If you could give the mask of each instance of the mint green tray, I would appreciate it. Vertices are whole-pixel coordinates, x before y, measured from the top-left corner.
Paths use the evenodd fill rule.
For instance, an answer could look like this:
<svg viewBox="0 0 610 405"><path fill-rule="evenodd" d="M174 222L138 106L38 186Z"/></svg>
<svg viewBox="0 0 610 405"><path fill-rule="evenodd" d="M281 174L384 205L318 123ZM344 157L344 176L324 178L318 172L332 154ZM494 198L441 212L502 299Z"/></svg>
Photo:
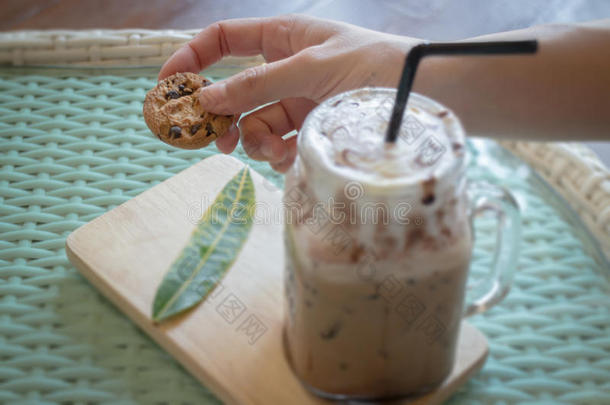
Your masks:
<svg viewBox="0 0 610 405"><path fill-rule="evenodd" d="M136 404L177 403L206 404L219 401L91 287L67 261L64 250L65 237L74 229L217 151L214 146L200 151L177 150L158 141L147 129L141 117L141 103L147 90L155 84L156 71L145 69L68 69L0 68L0 362L0 403L81 403ZM484 369L451 399L450 403L610 403L610 300L609 267L595 242L563 200L526 165L492 142L475 141L470 143L471 157L469 176L502 183L513 191L523 211L523 236L522 251L512 291L502 303L485 314L472 317L472 322L489 337L491 353ZM483 273L490 262L494 224L483 219L478 221L473 273ZM250 161L240 149L233 153L280 187L283 179L263 163ZM208 72L214 79L232 73L231 68Z"/></svg>

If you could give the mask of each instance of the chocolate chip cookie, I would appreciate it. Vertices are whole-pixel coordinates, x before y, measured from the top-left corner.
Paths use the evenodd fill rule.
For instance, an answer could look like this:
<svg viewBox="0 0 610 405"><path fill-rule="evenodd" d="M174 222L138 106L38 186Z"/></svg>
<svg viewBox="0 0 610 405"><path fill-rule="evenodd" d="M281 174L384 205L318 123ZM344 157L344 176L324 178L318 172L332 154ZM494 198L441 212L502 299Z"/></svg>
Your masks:
<svg viewBox="0 0 610 405"><path fill-rule="evenodd" d="M149 129L162 141L173 146L185 149L196 149L205 147L214 140L226 133L233 121L233 116L216 115L203 110L199 104L198 97L200 90L212 82L201 76L193 73L186 72L184 73L177 73L162 80L152 89L147 93L143 107L144 118Z"/></svg>

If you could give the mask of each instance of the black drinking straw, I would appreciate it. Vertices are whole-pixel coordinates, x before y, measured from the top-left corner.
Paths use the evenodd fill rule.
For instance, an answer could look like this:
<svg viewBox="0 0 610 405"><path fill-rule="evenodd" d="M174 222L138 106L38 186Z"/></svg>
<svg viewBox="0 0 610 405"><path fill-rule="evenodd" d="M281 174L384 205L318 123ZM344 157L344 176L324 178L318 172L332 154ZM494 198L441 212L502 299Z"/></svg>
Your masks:
<svg viewBox="0 0 610 405"><path fill-rule="evenodd" d="M414 46L407 55L401 77L388 129L386 133L385 142L393 144L396 140L416 72L419 63L422 58L429 55L482 55L505 54L513 54L536 53L538 45L537 40L526 40L524 41L473 42L468 43L464 42L460 43L424 43Z"/></svg>

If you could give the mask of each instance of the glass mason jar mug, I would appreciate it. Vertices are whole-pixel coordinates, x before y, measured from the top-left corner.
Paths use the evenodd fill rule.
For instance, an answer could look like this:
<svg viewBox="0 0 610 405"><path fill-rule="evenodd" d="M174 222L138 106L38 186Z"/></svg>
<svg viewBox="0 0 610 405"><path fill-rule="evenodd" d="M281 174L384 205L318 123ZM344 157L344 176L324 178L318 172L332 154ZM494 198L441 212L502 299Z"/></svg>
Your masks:
<svg viewBox="0 0 610 405"><path fill-rule="evenodd" d="M389 147L383 140L395 96L395 89L365 88L347 92L326 100L309 114L299 134L297 159L286 177L284 198L286 259L285 282L286 314L284 338L288 360L299 379L311 392L332 399L380 399L423 393L439 385L450 372L454 363L457 338L462 317L482 311L502 299L508 290L516 257L520 223L517 205L508 192L495 186L467 182L465 178L464 132L458 118L445 107L424 96L412 93L397 142ZM464 300L473 242L471 219L485 210L498 217L498 244L488 279L469 290L466 305Z"/></svg>

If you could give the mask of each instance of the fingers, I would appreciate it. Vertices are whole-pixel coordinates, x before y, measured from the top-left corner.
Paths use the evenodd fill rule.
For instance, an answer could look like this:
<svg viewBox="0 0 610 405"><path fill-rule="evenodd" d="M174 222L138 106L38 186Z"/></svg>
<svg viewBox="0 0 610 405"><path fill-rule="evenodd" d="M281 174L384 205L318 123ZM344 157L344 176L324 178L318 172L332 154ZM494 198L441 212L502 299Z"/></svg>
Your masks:
<svg viewBox="0 0 610 405"><path fill-rule="evenodd" d="M275 170L281 173L285 173L292 165L296 157L297 149L297 136L293 136L285 141L285 145L286 153L284 159L278 162L272 162L271 167Z"/></svg>
<svg viewBox="0 0 610 405"><path fill-rule="evenodd" d="M244 56L257 54L262 52L262 31L265 23L269 23L269 19L250 18L252 19L239 19L222 21L206 27L189 42L177 51L165 62L159 74L160 80L174 73L187 71L197 73L227 55Z"/></svg>
<svg viewBox="0 0 610 405"><path fill-rule="evenodd" d="M187 44L174 53L163 66L159 74L159 80L177 72L190 72L197 73L227 55L246 56L261 54L268 61L275 61L292 55L306 47L323 42L336 28L331 23L303 16L289 16L267 18L252 18L225 20L206 27Z"/></svg>
<svg viewBox="0 0 610 405"><path fill-rule="evenodd" d="M288 98L282 100L281 103L284 108L284 110L294 125L292 129L300 130L301 127L306 117L312 109L318 105L313 101L302 98Z"/></svg>
<svg viewBox="0 0 610 405"><path fill-rule="evenodd" d="M266 103L290 97L307 97L311 91L315 67L308 67L307 63L298 54L289 58L271 63L249 68L229 78L206 87L201 90L199 100L202 107L211 112L226 115L244 112Z"/></svg>
<svg viewBox="0 0 610 405"><path fill-rule="evenodd" d="M248 115L241 120L240 125L241 139L243 148L250 157L256 160L266 160L272 162L280 162L286 157L286 146L282 136L294 129L294 124L281 102L279 102L266 106Z"/></svg>
<svg viewBox="0 0 610 405"><path fill-rule="evenodd" d="M300 130L307 115L307 114L318 104L310 100L304 99L287 99L280 102L293 125L293 129ZM284 140L285 154L283 159L270 162L273 169L282 173L286 172L292 165L295 159L297 152L297 137L296 135Z"/></svg>
<svg viewBox="0 0 610 405"><path fill-rule="evenodd" d="M290 142L285 141L282 137L292 131L300 129L307 114L317 105L313 102L305 99L296 99L290 98L264 107L245 116L240 123L242 145L247 154L255 160L266 160L273 163L281 164L293 160L291 145L296 139Z"/></svg>
<svg viewBox="0 0 610 405"><path fill-rule="evenodd" d="M273 169L282 173L287 171L293 163L297 152L297 136L293 136L287 139L281 137L293 130L300 129L307 114L316 104L310 100L302 99L286 99L260 109L244 117L240 124L242 145L247 154L254 159L269 161Z"/></svg>
<svg viewBox="0 0 610 405"><path fill-rule="evenodd" d="M216 140L216 145L219 150L223 153L228 154L232 152L235 148L239 140L239 130L236 126L232 126L225 135L221 137Z"/></svg>

